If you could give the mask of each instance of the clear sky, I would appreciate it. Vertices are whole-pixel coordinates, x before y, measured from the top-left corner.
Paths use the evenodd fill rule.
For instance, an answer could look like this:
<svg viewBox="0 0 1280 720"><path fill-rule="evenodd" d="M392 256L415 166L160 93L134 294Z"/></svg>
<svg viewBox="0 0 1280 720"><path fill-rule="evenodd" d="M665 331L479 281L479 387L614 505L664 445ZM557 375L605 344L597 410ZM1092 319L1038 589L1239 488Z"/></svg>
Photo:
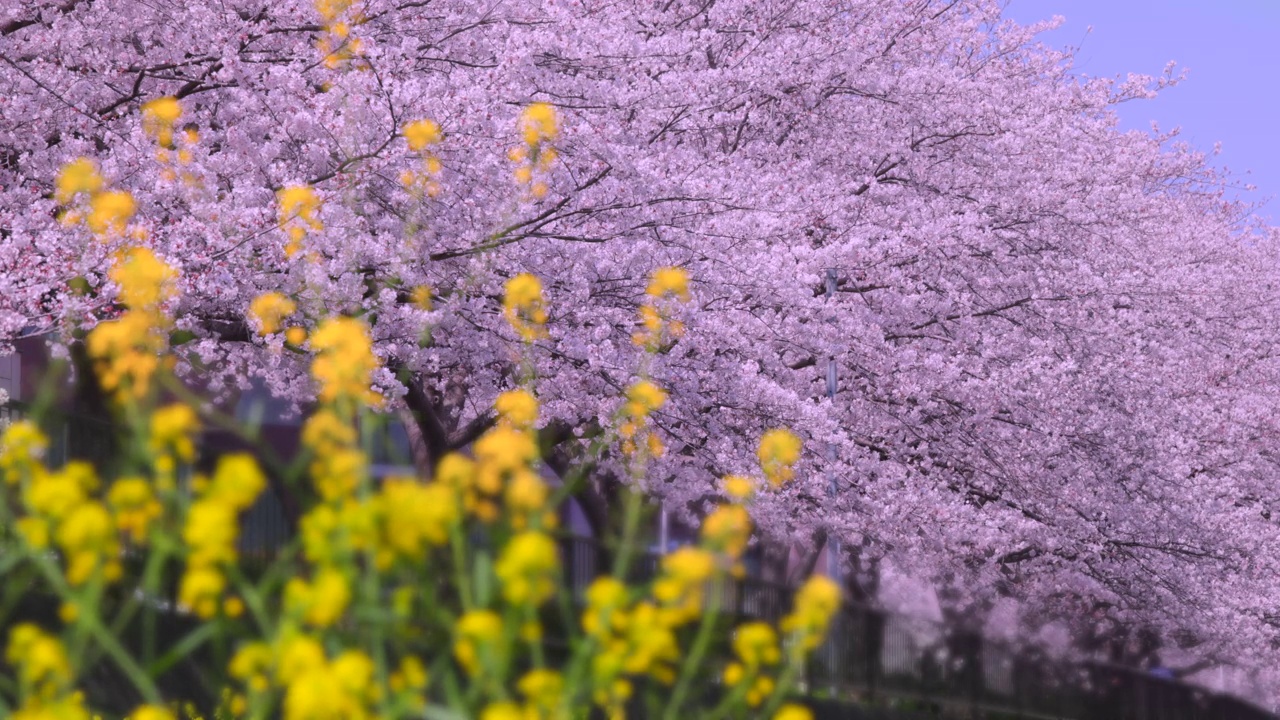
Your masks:
<svg viewBox="0 0 1280 720"><path fill-rule="evenodd" d="M1112 77L1132 72L1159 75L1170 59L1190 72L1185 82L1163 91L1156 100L1129 102L1118 108L1123 128L1148 130L1153 119L1163 129L1181 128L1183 140L1206 152L1212 151L1215 142L1222 142L1222 154L1212 159L1215 165L1228 167L1239 183L1257 185L1257 192L1240 192L1241 199L1267 202L1260 213L1280 225L1280 0L1010 0L1005 16L1025 24L1059 15L1066 17L1065 25L1041 37L1051 47L1079 46L1074 72L1095 77Z"/></svg>

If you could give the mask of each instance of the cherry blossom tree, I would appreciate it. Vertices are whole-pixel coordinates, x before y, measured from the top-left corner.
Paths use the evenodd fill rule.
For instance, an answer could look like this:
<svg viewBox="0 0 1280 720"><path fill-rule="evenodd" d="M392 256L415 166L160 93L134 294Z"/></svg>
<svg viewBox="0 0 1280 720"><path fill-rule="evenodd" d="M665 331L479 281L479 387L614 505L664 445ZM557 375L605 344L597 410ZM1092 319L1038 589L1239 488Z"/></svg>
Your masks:
<svg viewBox="0 0 1280 720"><path fill-rule="evenodd" d="M1235 646L1268 653L1275 639L1275 505L1277 238L1229 198L1207 159L1167 136L1119 132L1112 106L1154 94L1174 77L1082 81L1070 74L1071 57L1036 44L1037 31L1003 20L994 0L867 0L473 3L439 0L156 2L41 0L0 9L0 329L8 338L52 332L65 341L115 312L115 291L102 271L118 247L139 237L182 271L177 313L187 372L217 392L261 377L276 394L305 403L304 357L282 330L328 311L361 315L371 326L383 364L379 389L413 416L429 462L485 430L493 397L517 382L524 344L501 315L503 283L523 271L543 279L549 320L531 349L552 463L571 462L600 428L609 428L643 353L632 340L650 272L664 266L688 269L693 302L665 308L686 330L665 340L648 370L671 396L654 418L667 447L645 482L672 509L697 517L720 492L720 477L752 468L755 442L768 427L792 427L807 443L798 479L755 503L761 531L779 538L840 538L848 563L867 570L888 559L936 582L951 613L979 613L1004 594L1023 599L1032 618L1104 615L1131 626L1150 625L1208 658ZM137 211L127 227L71 225L54 180L67 162L91 157L105 185L128 191ZM277 329L250 318L250 303L270 291L290 300ZM597 478L626 477L611 454L595 468ZM839 370L836 397L824 393L829 358ZM530 117L533 102L555 110Z"/></svg>

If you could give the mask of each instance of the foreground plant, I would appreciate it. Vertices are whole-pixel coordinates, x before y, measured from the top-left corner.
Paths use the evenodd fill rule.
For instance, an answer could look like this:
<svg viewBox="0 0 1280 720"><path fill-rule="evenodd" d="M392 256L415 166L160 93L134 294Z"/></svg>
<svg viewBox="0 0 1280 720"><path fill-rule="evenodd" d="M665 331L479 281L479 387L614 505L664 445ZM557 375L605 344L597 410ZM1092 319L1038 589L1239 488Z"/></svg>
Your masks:
<svg viewBox="0 0 1280 720"><path fill-rule="evenodd" d="M760 492L773 492L793 476L801 443L788 430L772 430L760 442L761 476L725 478L724 503L705 517L698 542L663 557L653 580L634 583L631 566L645 541L639 532L649 461L666 451L653 420L668 397L647 370L653 355L684 328L670 317L671 304L688 299L688 276L681 268L661 268L653 276L636 341L647 353L610 429L592 445L594 454L616 452L632 479L610 567L578 596L563 580L557 508L571 488L549 484L540 460L535 345L546 336L547 306L539 279L524 273L508 281L502 309L522 350L520 384L496 396L493 423L466 451L440 456L430 477L372 478L370 436L388 402L373 382L381 366L364 319L348 316L301 317L298 301L275 292L257 297L245 309L254 329L263 337L284 332L291 351L308 356L316 402L301 429L302 457L273 471L306 499L295 539L263 562L240 554L240 520L269 486L258 456L242 453L221 456L209 475L195 471L196 437L205 424L217 424L253 442L254 434L192 393L172 372L171 333L180 272L143 245L127 245L114 254L110 271L122 312L88 331L84 344L120 428L119 455L109 467L76 461L52 468L43 460L50 443L34 418L13 423L0 438L0 526L7 529L1 564L6 599L29 618L7 629L5 662L15 671L0 683L0 711L27 720L125 712L121 698L131 698L130 720L166 720L190 711L225 718L461 718L545 720L589 717L594 710L620 720L634 707L670 720L695 708L711 717L807 717L799 705L784 705L839 606L839 588L821 576L808 580L778 627L751 620L725 635L719 584L738 573L752 533L750 506ZM287 254L304 250L316 209L307 192L282 190L280 229L288 239ZM59 180L69 202L82 190L102 193L96 167L76 161ZM543 107L529 112L529 145L544 162L554 127ZM130 231L131 211L103 225L123 238ZM125 690L105 695L89 674L101 664L111 669L94 674ZM55 619L34 609L51 601L59 607ZM712 696L693 688L709 679L719 684Z"/></svg>

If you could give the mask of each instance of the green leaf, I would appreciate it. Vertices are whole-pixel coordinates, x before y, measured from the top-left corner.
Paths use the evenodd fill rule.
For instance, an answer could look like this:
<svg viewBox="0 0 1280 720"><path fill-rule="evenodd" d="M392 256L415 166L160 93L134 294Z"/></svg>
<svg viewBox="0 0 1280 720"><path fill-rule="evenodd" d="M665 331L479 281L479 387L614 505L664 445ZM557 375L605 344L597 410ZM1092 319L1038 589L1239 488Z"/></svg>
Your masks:
<svg viewBox="0 0 1280 720"><path fill-rule="evenodd" d="M192 332L188 330L176 330L171 332L169 338L169 343L171 347L176 347L184 344L196 338L196 335Z"/></svg>

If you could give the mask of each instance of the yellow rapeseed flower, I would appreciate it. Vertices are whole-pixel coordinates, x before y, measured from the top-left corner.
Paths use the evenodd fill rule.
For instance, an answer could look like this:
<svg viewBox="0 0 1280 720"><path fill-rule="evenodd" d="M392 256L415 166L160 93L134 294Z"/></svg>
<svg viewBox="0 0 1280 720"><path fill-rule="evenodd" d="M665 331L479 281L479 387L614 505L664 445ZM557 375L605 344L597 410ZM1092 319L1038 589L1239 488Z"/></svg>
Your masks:
<svg viewBox="0 0 1280 720"><path fill-rule="evenodd" d="M545 141L552 140L558 135L559 125L557 113L554 107L548 103L538 102L530 105L522 112L519 123L525 143L530 146L537 145Z"/></svg>
<svg viewBox="0 0 1280 720"><path fill-rule="evenodd" d="M732 475L723 477L722 483L722 487L725 493L734 500L739 501L745 501L750 499L755 491L755 483L751 478L743 476Z"/></svg>
<svg viewBox="0 0 1280 720"><path fill-rule="evenodd" d="M20 686L28 689L38 697L49 698L68 686L73 678L73 671L66 651L58 638L47 633L34 624L22 623L13 627L9 634L9 641L4 658L11 667L18 669L15 678Z"/></svg>
<svg viewBox="0 0 1280 720"><path fill-rule="evenodd" d="M192 610L198 616L205 619L211 618L216 614L226 587L226 579L222 572L212 566L189 566L180 581L178 600L181 605Z"/></svg>
<svg viewBox="0 0 1280 720"><path fill-rule="evenodd" d="M456 624L454 648L454 655L465 671L473 677L479 674L486 659L492 658L502 637L503 620L494 612L487 610L472 610L464 614Z"/></svg>
<svg viewBox="0 0 1280 720"><path fill-rule="evenodd" d="M217 496L199 499L191 505L183 531L183 539L190 551L190 563L197 565L211 565L234 562L236 556L235 542L238 533L237 508Z"/></svg>
<svg viewBox="0 0 1280 720"><path fill-rule="evenodd" d="M93 161L85 157L81 157L64 165L59 172L55 181L55 199L60 203L65 204L81 193L91 195L100 191L104 185L104 181Z"/></svg>
<svg viewBox="0 0 1280 720"><path fill-rule="evenodd" d="M181 103L174 97L162 97L145 103L142 107L144 132L154 139L163 147L172 147L174 127L182 113Z"/></svg>
<svg viewBox="0 0 1280 720"><path fill-rule="evenodd" d="M285 602L290 611L299 615L311 626L319 628L330 627L342 617L351 599L349 583L345 575L338 569L331 567L324 567L317 572L311 582L298 578L292 578L285 587Z"/></svg>
<svg viewBox="0 0 1280 720"><path fill-rule="evenodd" d="M100 236L111 234L119 235L123 233L127 224L136 212L136 205L132 195L125 190L95 192L90 201L90 213L87 219L87 223L91 231Z"/></svg>
<svg viewBox="0 0 1280 720"><path fill-rule="evenodd" d="M625 584L613 577L604 576L594 580L588 588L585 594L587 606L582 615L582 626L585 633L593 637L602 638L625 627L625 607L628 601L629 589Z"/></svg>
<svg viewBox="0 0 1280 720"><path fill-rule="evenodd" d="M504 298L504 315L524 342L532 342L545 334L543 326L547 319L542 282L535 276L528 273L520 273L506 282Z"/></svg>
<svg viewBox="0 0 1280 720"><path fill-rule="evenodd" d="M424 311L430 311L433 305L432 298L432 291L430 287L426 285L418 285L413 288L410 294L410 298L413 305L417 308Z"/></svg>
<svg viewBox="0 0 1280 720"><path fill-rule="evenodd" d="M115 527L107 510L100 502L84 502L74 508L59 525L54 538L67 560L67 582L74 586L82 585L101 569L108 579L118 572L118 546L116 540Z"/></svg>
<svg viewBox="0 0 1280 720"><path fill-rule="evenodd" d="M686 545L663 557L661 562L662 572L653 585L653 596L663 605L669 620L672 624L680 624L696 618L702 611L705 583L716 573L716 562L714 556L704 549Z"/></svg>
<svg viewBox="0 0 1280 720"><path fill-rule="evenodd" d="M75 508L87 500L86 489L73 473L67 472L65 467L62 471L50 473L41 473L33 477L24 494L24 500L27 507L34 515L56 521L62 520Z"/></svg>
<svg viewBox="0 0 1280 720"><path fill-rule="evenodd" d="M308 230L315 231L323 229L323 225L317 215L321 205L320 199L312 187L305 185L286 186L277 192L278 214L278 226L285 231L290 240L285 249L286 256L292 258L301 248L301 242Z"/></svg>
<svg viewBox="0 0 1280 720"><path fill-rule="evenodd" d="M123 251L117 255L108 273L110 279L119 287L118 298L129 310L154 312L160 304L175 297L177 293L175 282L179 274L177 270L159 258L150 249L135 246Z"/></svg>
<svg viewBox="0 0 1280 720"><path fill-rule="evenodd" d="M765 622L751 622L738 627L734 635L732 643L734 651L750 673L756 672L761 666L777 664L781 658L778 636L773 627Z"/></svg>
<svg viewBox="0 0 1280 720"><path fill-rule="evenodd" d="M740 559L747 547L752 529L752 522L748 512L742 505L726 505L717 508L705 518L701 531L701 537L704 545L713 550L722 553L735 562Z"/></svg>
<svg viewBox="0 0 1280 720"><path fill-rule="evenodd" d="M688 285L689 279L687 271L678 267L664 267L654 271L646 291L648 295L656 298L673 297L686 301L689 297Z"/></svg>
<svg viewBox="0 0 1280 720"><path fill-rule="evenodd" d="M311 373L319 385L318 397L321 402L332 402L343 399L367 403L378 403L380 398L371 388L373 372L379 367L379 361L373 352L368 330L364 323L356 319L347 317L332 317L323 321L311 336L311 347L318 353L311 366Z"/></svg>
<svg viewBox="0 0 1280 720"><path fill-rule="evenodd" d="M181 402L160 407L152 413L150 420L150 429L149 448L155 456L172 454L177 460L184 462L193 462L195 455L194 437L201 427L195 411L188 405Z"/></svg>
<svg viewBox="0 0 1280 720"><path fill-rule="evenodd" d="M232 453L220 457L211 483L206 493L206 497L214 499L238 511L248 510L266 487L266 479L255 458L247 453Z"/></svg>
<svg viewBox="0 0 1280 720"><path fill-rule="evenodd" d="M428 546L441 546L447 543L450 529L460 518L461 513L454 490L438 483L424 484L413 478L387 478L383 483L378 496L380 510L384 525L384 541L389 548L401 556L411 559L421 559Z"/></svg>
<svg viewBox="0 0 1280 720"><path fill-rule="evenodd" d="M562 710L564 680L560 673L547 669L534 669L525 674L517 683L517 689L525 697L527 706L532 711L526 715L526 720L550 720L563 717Z"/></svg>
<svg viewBox="0 0 1280 720"><path fill-rule="evenodd" d="M259 332L265 336L279 331L282 321L297 310L297 305L293 300L278 292L268 292L258 296L251 301L248 310L248 316L257 326Z"/></svg>
<svg viewBox="0 0 1280 720"><path fill-rule="evenodd" d="M781 630L797 639L799 647L805 650L811 650L820 645L832 619L839 607L841 595L839 586L832 580L824 576L814 575L807 580L795 595L792 612L783 618L780 624Z"/></svg>
<svg viewBox="0 0 1280 720"><path fill-rule="evenodd" d="M525 720L526 717L517 704L507 701L502 701L487 705L482 711L480 716L480 720Z"/></svg>
<svg viewBox="0 0 1280 720"><path fill-rule="evenodd" d="M442 136L438 124L430 119L422 119L405 124L402 129L402 133L410 150L417 152L424 150L429 146L440 142Z"/></svg>
<svg viewBox="0 0 1280 720"><path fill-rule="evenodd" d="M128 716L127 720L176 720L173 712L166 707L154 705L146 705L136 708L133 713Z"/></svg>
<svg viewBox="0 0 1280 720"><path fill-rule="evenodd" d="M802 444L800 438L784 427L767 431L760 439L757 454L763 472L770 483L777 488L794 477L794 464L799 460Z"/></svg>
<svg viewBox="0 0 1280 720"><path fill-rule="evenodd" d="M352 0L315 0L315 7L317 12L325 21L332 22L346 11L352 5Z"/></svg>
<svg viewBox="0 0 1280 720"><path fill-rule="evenodd" d="M537 420L539 407L537 399L526 390L521 388L501 393L494 403L494 407L501 419L517 427L527 429L532 427Z"/></svg>
<svg viewBox="0 0 1280 720"><path fill-rule="evenodd" d="M783 705L774 716L772 720L813 720L812 712L806 707L796 704L789 703Z"/></svg>
<svg viewBox="0 0 1280 720"><path fill-rule="evenodd" d="M551 596L555 590L559 568L557 549L553 540L543 532L527 531L514 536L504 547L495 565L495 573L502 584L503 598L513 605L539 605Z"/></svg>
<svg viewBox="0 0 1280 720"><path fill-rule="evenodd" d="M152 522L161 516L163 509L156 497L150 483L140 477L126 477L115 480L108 493L108 503L114 511L116 527L122 532L130 536L135 543L142 543L146 540L148 531Z"/></svg>
<svg viewBox="0 0 1280 720"><path fill-rule="evenodd" d="M106 391L114 393L120 398L145 396L149 391L151 378L160 366L160 355L167 345L167 338L158 329L150 313L132 311L126 313L116 320L101 323L91 330L86 340L86 352L93 359L100 383Z"/></svg>
<svg viewBox="0 0 1280 720"><path fill-rule="evenodd" d="M667 393L655 384L647 380L641 380L632 384L627 391L627 403L625 407L625 412L629 417L639 419L644 418L663 406L667 398Z"/></svg>

